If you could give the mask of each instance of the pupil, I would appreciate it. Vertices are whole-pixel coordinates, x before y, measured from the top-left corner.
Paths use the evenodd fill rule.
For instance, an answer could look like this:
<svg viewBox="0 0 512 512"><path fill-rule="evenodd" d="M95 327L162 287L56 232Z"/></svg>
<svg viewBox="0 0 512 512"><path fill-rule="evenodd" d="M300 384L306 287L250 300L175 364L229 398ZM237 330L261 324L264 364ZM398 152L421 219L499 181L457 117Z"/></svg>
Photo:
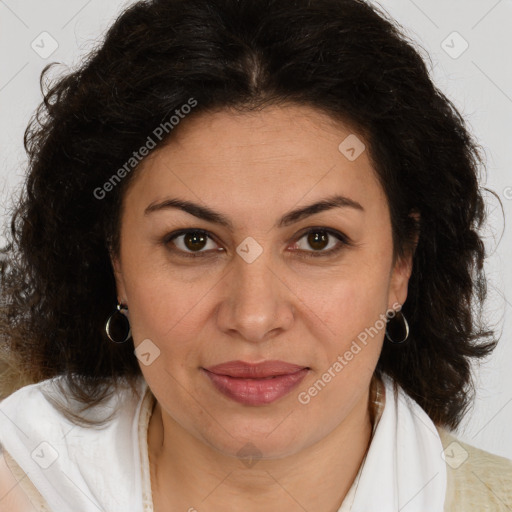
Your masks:
<svg viewBox="0 0 512 512"><path fill-rule="evenodd" d="M193 250L197 249L198 250L202 249L205 245L207 238L203 233L196 232L186 234L184 241L188 249Z"/></svg>
<svg viewBox="0 0 512 512"><path fill-rule="evenodd" d="M313 232L309 234L308 238L308 242L312 248L317 249L322 249L326 247L328 238L326 233L318 231L319 232Z"/></svg>

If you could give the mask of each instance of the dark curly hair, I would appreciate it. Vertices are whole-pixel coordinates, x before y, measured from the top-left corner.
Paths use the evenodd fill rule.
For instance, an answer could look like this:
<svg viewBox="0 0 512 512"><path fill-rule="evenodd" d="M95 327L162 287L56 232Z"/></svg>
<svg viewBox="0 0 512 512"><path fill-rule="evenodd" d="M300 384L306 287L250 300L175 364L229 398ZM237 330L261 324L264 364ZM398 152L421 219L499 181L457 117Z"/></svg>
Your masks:
<svg viewBox="0 0 512 512"><path fill-rule="evenodd" d="M105 337L104 324L118 302L109 251L119 251L119 225L123 194L138 168L129 173L101 199L95 194L168 117L193 97L197 103L191 114L231 108L244 113L270 105L293 104L310 106L348 124L365 139L369 155L389 203L395 258L408 254L419 231L407 301L402 310L410 324L410 341L398 350L385 343L375 372L390 374L439 426L457 427L475 395L470 363L491 353L497 342L494 331L481 320L487 285L483 269L485 249L479 230L486 219L478 172L483 158L460 113L433 83L419 50L389 14L361 0L141 0L124 11L78 69L44 85L52 63L41 72L42 102L26 130L24 142L30 161L24 191L15 204L1 273L0 338L4 362L3 396L26 384L61 375L75 398L87 407L101 402L121 380L133 383L142 375L131 341L115 345ZM158 148L173 136L171 131L157 143ZM421 227L409 213L419 211Z"/></svg>

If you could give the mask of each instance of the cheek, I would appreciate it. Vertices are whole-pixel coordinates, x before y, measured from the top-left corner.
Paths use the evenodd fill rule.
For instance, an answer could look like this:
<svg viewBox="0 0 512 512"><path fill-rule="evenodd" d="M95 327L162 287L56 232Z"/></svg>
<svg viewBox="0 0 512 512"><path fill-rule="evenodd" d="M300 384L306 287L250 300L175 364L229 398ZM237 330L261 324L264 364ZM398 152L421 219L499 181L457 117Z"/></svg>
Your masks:
<svg viewBox="0 0 512 512"><path fill-rule="evenodd" d="M172 341L182 346L186 341L183 336L192 337L199 326L198 317L201 313L202 307L200 303L202 294L196 289L189 287L183 287L180 282L170 279L164 279L164 276L154 276L146 274L140 274L126 287L130 303L130 321L135 342L145 338L150 338L160 345Z"/></svg>
<svg viewBox="0 0 512 512"><path fill-rule="evenodd" d="M364 258L360 258L324 280L317 281L313 292L310 287L302 293L301 302L316 314L311 318L316 318L318 325L325 324L336 348L342 348L360 333L374 326L380 317L386 313L388 297L389 281L389 269L384 259L365 262ZM379 321L377 328L382 327Z"/></svg>
<svg viewBox="0 0 512 512"><path fill-rule="evenodd" d="M309 327L313 333L320 333L320 327L327 323L329 335L316 338L321 340L321 355L318 359L315 373L311 378L298 392L297 398L299 403L308 407L311 414L316 417L328 416L326 429L329 421L337 421L345 416L361 397L362 390L366 389L377 364L382 348L386 325L387 289L388 285L387 270L375 267L373 273L347 273L345 278L331 282L328 295L310 295L310 302L306 304L316 313L309 318L315 318L316 324ZM321 296L329 298L323 300ZM330 412L326 412L327 406Z"/></svg>
<svg viewBox="0 0 512 512"><path fill-rule="evenodd" d="M150 351L154 350L158 355L147 367L139 356L141 368L149 385L160 386L163 381L169 383L175 379L191 391L196 386L197 368L206 362L220 359L211 351L216 347L211 342L219 333L212 318L216 304L214 287L218 280L218 276L210 280L204 277L193 283L185 283L179 273L165 269L153 269L146 267L144 272L133 272L132 279L128 281L127 290L130 306L130 320L134 344L139 353L145 350L143 343L149 339L151 343L146 343ZM178 388L164 387L163 393L172 394L177 403L186 400L186 396L181 396Z"/></svg>

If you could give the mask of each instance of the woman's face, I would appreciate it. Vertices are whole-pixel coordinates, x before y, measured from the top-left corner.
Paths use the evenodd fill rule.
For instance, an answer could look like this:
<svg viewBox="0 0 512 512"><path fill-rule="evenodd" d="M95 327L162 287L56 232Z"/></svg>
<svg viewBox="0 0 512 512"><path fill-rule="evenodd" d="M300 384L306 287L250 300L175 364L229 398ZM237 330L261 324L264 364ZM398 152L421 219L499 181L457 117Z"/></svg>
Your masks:
<svg viewBox="0 0 512 512"><path fill-rule="evenodd" d="M269 107L258 113L245 114L223 111L184 119L168 144L146 157L126 193L123 205L120 254L114 261L119 299L128 305L133 338L144 376L163 411L179 428L226 455L234 455L250 442L262 456L270 458L293 454L321 440L346 421L364 417L370 381L382 349L386 312L405 302L411 265L410 258L393 265L391 227L387 201L359 137L318 111L302 106ZM294 375L250 381L233 377L215 377L204 370L232 360L252 363L280 360L305 369ZM335 196L345 197L335 206L294 215L290 213ZM169 205L172 199L198 205L188 211ZM176 233L191 229L191 234Z"/></svg>

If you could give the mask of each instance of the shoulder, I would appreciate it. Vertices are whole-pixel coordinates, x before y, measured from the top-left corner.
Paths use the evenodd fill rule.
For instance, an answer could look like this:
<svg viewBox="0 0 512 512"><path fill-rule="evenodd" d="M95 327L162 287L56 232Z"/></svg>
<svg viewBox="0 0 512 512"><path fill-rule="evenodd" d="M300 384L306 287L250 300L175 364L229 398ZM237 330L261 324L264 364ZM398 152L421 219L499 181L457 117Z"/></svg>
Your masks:
<svg viewBox="0 0 512 512"><path fill-rule="evenodd" d="M442 456L446 462L447 474L447 492L445 506L445 512L470 512L474 511L483 512L490 511L495 512L512 510L512 460L491 453L473 446L458 439L454 434L442 427L437 427L444 450Z"/></svg>
<svg viewBox="0 0 512 512"><path fill-rule="evenodd" d="M34 506L21 486L21 482L25 475L16 477L10 467L7 463L5 453L0 452L0 512L37 512L37 510Z"/></svg>
<svg viewBox="0 0 512 512"><path fill-rule="evenodd" d="M70 503L77 509L86 509L86 502L91 500L101 509L108 509L121 504L118 509L128 509L130 500L136 499L137 488L132 479L137 478L138 464L136 446L139 439L135 428L142 399L140 394L146 387L144 382L140 380L139 396L132 394L129 388L121 386L104 402L84 412L81 404L76 403L66 392L67 388L57 389L51 379L18 390L0 402L0 446L2 459L0 473L1 493L9 498L0 502L0 511L28 512L48 510L70 510ZM90 421L105 421L98 426L76 424L54 406L54 399L73 413ZM98 491L98 469L108 460L108 471L101 474L101 485L106 489L115 488L119 475L124 475L124 480L132 483L124 487L117 484L116 493ZM15 503L20 502L19 507L28 507L27 498L36 508L16 508ZM43 508L43 503L48 503L49 508Z"/></svg>
<svg viewBox="0 0 512 512"><path fill-rule="evenodd" d="M12 424L20 429L15 420L25 421L33 425L39 432L51 418L51 427L54 428L54 422L66 423L76 427L82 418L85 425L106 423L114 413L129 411L134 411L145 392L147 386L143 378L138 379L135 396L127 382L120 382L117 386L109 384L109 390L103 401L91 407L85 407L85 404L75 399L71 393L67 380L62 375L33 384L24 386L0 401L0 425L6 422ZM33 421L34 417L38 417L38 423Z"/></svg>
<svg viewBox="0 0 512 512"><path fill-rule="evenodd" d="M16 453L12 451L13 446L30 445L32 449L36 449L35 439L48 442L52 439L64 440L61 444L67 445L71 438L66 436L71 428L77 436L83 435L90 437L100 430L104 434L105 430L113 431L119 428L125 429L133 420L140 406L141 400L145 393L147 386L143 379L138 380L135 395L127 383L122 382L117 386L112 386L102 402L86 408L84 403L75 399L71 393L67 381L61 376L23 387L0 401L0 444L15 458Z"/></svg>

